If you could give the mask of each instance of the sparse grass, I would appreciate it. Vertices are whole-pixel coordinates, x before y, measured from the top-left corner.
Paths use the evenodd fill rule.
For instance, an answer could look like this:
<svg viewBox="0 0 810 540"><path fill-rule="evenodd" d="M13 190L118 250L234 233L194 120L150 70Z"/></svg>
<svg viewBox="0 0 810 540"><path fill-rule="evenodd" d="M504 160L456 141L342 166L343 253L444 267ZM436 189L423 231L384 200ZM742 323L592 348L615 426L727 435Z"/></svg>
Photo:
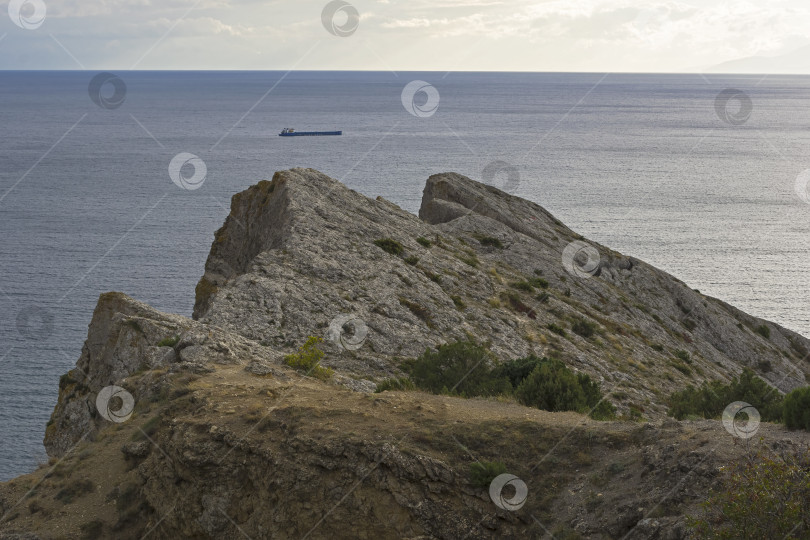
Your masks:
<svg viewBox="0 0 810 540"><path fill-rule="evenodd" d="M436 283L440 283L441 279L440 275L429 271L427 270L423 270L424 274L432 281Z"/></svg>
<svg viewBox="0 0 810 540"><path fill-rule="evenodd" d="M147 437L152 438L159 428L161 424L161 419L160 415L156 415L143 424L139 430L133 432L132 436L132 440L142 440Z"/></svg>
<svg viewBox="0 0 810 540"><path fill-rule="evenodd" d="M498 476L506 472L506 467L504 463L496 461L492 462L486 461L470 463L469 474L471 484L479 488L488 489L493 480Z"/></svg>
<svg viewBox="0 0 810 540"><path fill-rule="evenodd" d="M167 337L161 340L157 345L159 347L173 347L180 341L180 337L177 335L171 337Z"/></svg>
<svg viewBox="0 0 810 540"><path fill-rule="evenodd" d="M590 338L594 334L596 330L596 325L588 321L580 319L573 323L572 327L572 331L577 334L585 338Z"/></svg>
<svg viewBox="0 0 810 540"><path fill-rule="evenodd" d="M697 325L693 320L689 319L683 319L682 324L685 328L691 332L692 331L697 327Z"/></svg>
<svg viewBox="0 0 810 540"><path fill-rule="evenodd" d="M430 248L432 246L432 242L428 239L424 237L418 237L416 240L419 244L426 248Z"/></svg>
<svg viewBox="0 0 810 540"><path fill-rule="evenodd" d="M402 260L408 264L413 266L417 264L419 260L420 259L416 256L411 255L411 256L406 257Z"/></svg>
<svg viewBox="0 0 810 540"><path fill-rule="evenodd" d="M532 293L534 290L533 286L527 281L519 281L517 282L512 282L508 285L511 287L525 292Z"/></svg>
<svg viewBox="0 0 810 540"><path fill-rule="evenodd" d="M691 363L691 360L690 355L687 351L680 349L678 349L674 351L674 355L680 360L684 362Z"/></svg>
<svg viewBox="0 0 810 540"><path fill-rule="evenodd" d="M473 236L478 240L481 245L490 247L494 247L500 249L504 249L504 246L500 239L491 236L481 235L478 234Z"/></svg>
<svg viewBox="0 0 810 540"><path fill-rule="evenodd" d="M547 326L548 329L553 332L559 335L564 337L567 336L567 332L561 327L554 323L549 323Z"/></svg>
<svg viewBox="0 0 810 540"><path fill-rule="evenodd" d="M390 238L382 238L374 241L374 244L382 249L388 253L392 255L399 256L405 251L401 243L397 241Z"/></svg>
<svg viewBox="0 0 810 540"><path fill-rule="evenodd" d="M377 383L377 387L374 393L380 393L386 391L402 391L415 390L416 387L411 379L407 377L402 377L398 378L389 378Z"/></svg>
<svg viewBox="0 0 810 540"><path fill-rule="evenodd" d="M544 279L539 277L535 277L528 280L531 285L536 288L545 289L549 287L549 282Z"/></svg>
<svg viewBox="0 0 810 540"><path fill-rule="evenodd" d="M399 301L401 305L407 308L418 318L424 322L430 327L433 327L432 316L427 308L418 303L403 297L399 297Z"/></svg>
<svg viewBox="0 0 810 540"><path fill-rule="evenodd" d="M95 486L92 481L85 479L80 479L73 481L61 490L55 495L55 499L65 504L70 504L76 498L86 495L95 491Z"/></svg>
<svg viewBox="0 0 810 540"><path fill-rule="evenodd" d="M755 332L759 334L766 339L770 339L770 329L767 325L763 324L761 324L755 328Z"/></svg>
<svg viewBox="0 0 810 540"><path fill-rule="evenodd" d="M550 297L549 293L545 292L542 292L535 296L535 300L536 300L541 303L547 303Z"/></svg>
<svg viewBox="0 0 810 540"><path fill-rule="evenodd" d="M470 266L474 268L478 267L480 263L476 255L473 254L469 255L458 255L459 260Z"/></svg>
<svg viewBox="0 0 810 540"><path fill-rule="evenodd" d="M458 310L462 310L466 308L466 305L460 296L456 295L450 295L450 297L453 302L455 306Z"/></svg>

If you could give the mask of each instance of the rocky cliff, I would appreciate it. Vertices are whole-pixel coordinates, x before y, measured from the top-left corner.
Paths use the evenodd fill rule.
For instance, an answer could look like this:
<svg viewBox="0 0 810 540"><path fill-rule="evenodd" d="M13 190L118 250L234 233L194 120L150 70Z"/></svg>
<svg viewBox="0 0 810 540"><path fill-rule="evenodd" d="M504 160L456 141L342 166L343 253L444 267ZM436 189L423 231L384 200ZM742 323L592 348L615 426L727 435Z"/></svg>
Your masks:
<svg viewBox="0 0 810 540"><path fill-rule="evenodd" d="M49 537L198 538L435 538L542 537L545 531L589 537L682 537L684 513L692 509L716 479L718 467L745 451L716 421L680 422L665 419L665 398L672 391L703 380L726 380L749 366L781 392L807 384L809 342L804 337L697 292L667 273L578 236L538 205L450 172L428 178L418 218L382 198L370 199L311 169L292 169L234 196L227 222L217 231L196 295L193 319L161 313L118 292L100 296L77 367L59 380L59 400L44 437L52 463L0 487L0 531ZM598 380L621 414L641 413L645 422L597 422L573 413L547 413L502 400L469 400L411 392L372 393L381 379L400 375L400 361L459 338L485 342L501 361L532 354L557 358ZM501 460L528 486L529 497L519 512L497 507L485 490L470 484L466 468L474 461ZM325 364L337 372L331 382L318 381L286 368L281 359L312 336L324 336ZM762 426L759 445L781 449L804 440L778 426ZM587 338L570 329L583 321L594 331Z"/></svg>

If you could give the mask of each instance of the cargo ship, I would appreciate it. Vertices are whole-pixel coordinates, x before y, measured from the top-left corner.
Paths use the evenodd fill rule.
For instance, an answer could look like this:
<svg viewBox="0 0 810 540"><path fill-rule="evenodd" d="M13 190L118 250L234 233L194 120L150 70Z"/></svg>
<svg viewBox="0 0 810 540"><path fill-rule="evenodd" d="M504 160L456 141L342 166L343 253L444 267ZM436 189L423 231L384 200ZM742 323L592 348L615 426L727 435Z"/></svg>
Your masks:
<svg viewBox="0 0 810 540"><path fill-rule="evenodd" d="M279 135L284 137L301 136L337 136L342 135L342 131L298 131L298 132L291 128L284 128Z"/></svg>

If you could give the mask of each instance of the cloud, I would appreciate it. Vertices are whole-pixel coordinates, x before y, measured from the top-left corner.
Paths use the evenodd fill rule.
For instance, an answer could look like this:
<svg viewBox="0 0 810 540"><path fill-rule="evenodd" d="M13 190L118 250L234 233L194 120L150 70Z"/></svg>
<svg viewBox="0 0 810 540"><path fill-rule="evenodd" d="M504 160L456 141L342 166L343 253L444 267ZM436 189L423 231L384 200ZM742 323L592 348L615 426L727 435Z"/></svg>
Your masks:
<svg viewBox="0 0 810 540"><path fill-rule="evenodd" d="M298 67L302 69L465 69L628 71L676 71L695 66L707 66L754 55L779 55L810 44L805 30L810 24L810 6L802 0L773 0L768 2L700 0L350 0L362 15L359 30L348 39L329 35L319 21L324 2L276 0L192 0L48 0L48 18L40 31L27 33L12 27L0 54L1 68L39 68L38 60L54 52L47 34L52 32L87 66L125 64L133 50L144 51L169 31L157 49L143 60L142 67L153 69L183 64L183 55L193 48L196 60L210 58L209 69L289 68L314 45L322 42ZM39 54L10 53L16 42ZM72 68L72 61L57 49L65 68Z"/></svg>

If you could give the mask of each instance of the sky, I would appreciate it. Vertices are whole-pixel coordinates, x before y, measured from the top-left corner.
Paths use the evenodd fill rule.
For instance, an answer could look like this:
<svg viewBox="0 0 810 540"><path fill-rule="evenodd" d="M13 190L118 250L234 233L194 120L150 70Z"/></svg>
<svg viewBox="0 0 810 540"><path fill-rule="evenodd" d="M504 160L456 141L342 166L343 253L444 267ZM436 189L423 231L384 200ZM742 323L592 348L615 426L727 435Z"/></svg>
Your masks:
<svg viewBox="0 0 810 540"><path fill-rule="evenodd" d="M268 70L307 69L332 70L677 72L717 71L810 73L810 2L803 0L718 1L598 0L336 0L339 4L315 0L4 0L0 17L0 69L219 69Z"/></svg>

